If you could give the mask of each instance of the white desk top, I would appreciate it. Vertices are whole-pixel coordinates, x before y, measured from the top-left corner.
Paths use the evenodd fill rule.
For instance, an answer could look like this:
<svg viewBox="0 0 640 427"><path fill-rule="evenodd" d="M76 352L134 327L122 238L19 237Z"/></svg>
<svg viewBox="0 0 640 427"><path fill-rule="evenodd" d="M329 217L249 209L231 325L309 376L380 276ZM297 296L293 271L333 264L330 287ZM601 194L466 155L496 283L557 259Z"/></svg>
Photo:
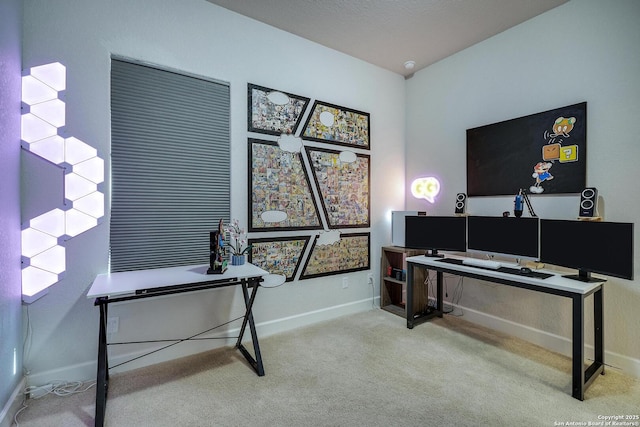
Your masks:
<svg viewBox="0 0 640 427"><path fill-rule="evenodd" d="M542 269L536 271L551 274L553 276L545 279L512 274L488 269L479 268L468 265L462 265L446 263L437 260L443 258L429 257L421 255L406 258L407 262L428 266L434 266L459 271L463 273L478 274L488 277L489 282L491 278L505 279L516 282L570 292L578 294L588 294L602 285L605 281L587 283L563 277L556 272ZM451 255L445 255L446 258L464 259L466 257Z"/></svg>
<svg viewBox="0 0 640 427"><path fill-rule="evenodd" d="M268 275L269 272L250 263L238 266L232 265L222 274L206 274L209 265L195 265L123 272L99 274L95 279L87 294L87 298L108 297L115 297L133 295L138 291L147 289L213 281L237 280Z"/></svg>

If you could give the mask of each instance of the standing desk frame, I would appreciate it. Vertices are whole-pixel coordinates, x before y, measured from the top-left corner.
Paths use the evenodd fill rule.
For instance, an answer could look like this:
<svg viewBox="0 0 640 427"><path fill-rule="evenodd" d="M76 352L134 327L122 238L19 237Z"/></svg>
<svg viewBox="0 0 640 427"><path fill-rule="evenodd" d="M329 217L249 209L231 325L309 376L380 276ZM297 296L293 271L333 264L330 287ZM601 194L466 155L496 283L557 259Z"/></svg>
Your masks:
<svg viewBox="0 0 640 427"><path fill-rule="evenodd" d="M599 374L604 374L603 281L587 283L565 278L558 274L551 272L552 276L546 279L535 278L524 275L507 273L465 265L454 264L438 261L440 258L431 258L424 256L407 257L407 283L413 284L414 268L420 268L436 271L437 280L436 291L436 308L428 315L424 316L413 312L413 286L407 286L406 322L409 329L435 316L443 317L443 274L447 273L459 276L467 277L569 298L572 300L572 397L582 401L586 390ZM584 370L584 359L585 353L584 334L585 298L593 294L594 301L594 362ZM463 257L447 256L451 258L465 259Z"/></svg>
<svg viewBox="0 0 640 427"><path fill-rule="evenodd" d="M206 275L209 265L196 265L103 274L97 276L87 294L87 298L95 298L94 304L100 308L100 318L98 344L98 355L96 389L95 427L100 427L104 425L109 378L109 369L107 347L107 331L108 305L113 303L216 288L241 285L245 304L245 312L239 335L235 346L244 356L258 376L265 376L252 310L257 291L262 279L269 272L249 263L240 266L231 266L222 274ZM248 323L249 326L255 357L241 344ZM247 288L254 288L250 294Z"/></svg>

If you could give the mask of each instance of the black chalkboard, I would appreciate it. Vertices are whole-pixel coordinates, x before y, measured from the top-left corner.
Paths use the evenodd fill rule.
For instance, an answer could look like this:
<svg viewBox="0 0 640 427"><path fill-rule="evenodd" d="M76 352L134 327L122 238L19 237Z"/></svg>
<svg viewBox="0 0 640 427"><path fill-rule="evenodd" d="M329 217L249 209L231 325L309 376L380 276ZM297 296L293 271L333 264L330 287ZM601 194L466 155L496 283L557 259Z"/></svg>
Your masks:
<svg viewBox="0 0 640 427"><path fill-rule="evenodd" d="M586 102L581 103L467 130L467 196L484 196L515 195L521 188L530 194L556 194L579 193L586 187Z"/></svg>

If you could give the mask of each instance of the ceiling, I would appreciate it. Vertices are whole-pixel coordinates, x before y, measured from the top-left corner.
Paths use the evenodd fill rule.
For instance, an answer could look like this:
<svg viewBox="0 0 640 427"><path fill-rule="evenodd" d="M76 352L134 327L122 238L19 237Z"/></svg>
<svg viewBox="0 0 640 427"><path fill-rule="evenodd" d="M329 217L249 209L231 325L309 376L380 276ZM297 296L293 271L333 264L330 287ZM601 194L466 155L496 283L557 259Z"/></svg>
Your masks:
<svg viewBox="0 0 640 427"><path fill-rule="evenodd" d="M230 10L407 77L427 66L562 4L569 0L207 0ZM415 61L414 69L407 69L404 65L406 61Z"/></svg>

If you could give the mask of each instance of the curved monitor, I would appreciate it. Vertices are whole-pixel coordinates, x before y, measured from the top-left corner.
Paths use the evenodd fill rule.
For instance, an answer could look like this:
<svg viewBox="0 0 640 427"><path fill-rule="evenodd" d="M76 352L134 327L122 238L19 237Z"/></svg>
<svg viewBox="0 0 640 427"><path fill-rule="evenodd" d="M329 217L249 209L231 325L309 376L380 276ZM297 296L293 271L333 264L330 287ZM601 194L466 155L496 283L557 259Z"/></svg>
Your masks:
<svg viewBox="0 0 640 427"><path fill-rule="evenodd" d="M591 277L592 272L610 276L633 280L633 267L634 263L633 248L634 223L626 223L590 221L551 220L540 220L540 226L541 244L540 249L540 261L579 270L579 274L566 276L573 279L584 281L602 281Z"/></svg>
<svg viewBox="0 0 640 427"><path fill-rule="evenodd" d="M465 217L445 216L407 216L405 219L405 246L409 248L418 249L423 249L426 251L425 255L432 256L440 256L437 250L455 251L462 252L466 251L466 241L467 223Z"/></svg>
<svg viewBox="0 0 640 427"><path fill-rule="evenodd" d="M481 216L468 216L468 249L472 251L478 251L520 258L538 259L539 253L539 219L530 217L503 217Z"/></svg>

